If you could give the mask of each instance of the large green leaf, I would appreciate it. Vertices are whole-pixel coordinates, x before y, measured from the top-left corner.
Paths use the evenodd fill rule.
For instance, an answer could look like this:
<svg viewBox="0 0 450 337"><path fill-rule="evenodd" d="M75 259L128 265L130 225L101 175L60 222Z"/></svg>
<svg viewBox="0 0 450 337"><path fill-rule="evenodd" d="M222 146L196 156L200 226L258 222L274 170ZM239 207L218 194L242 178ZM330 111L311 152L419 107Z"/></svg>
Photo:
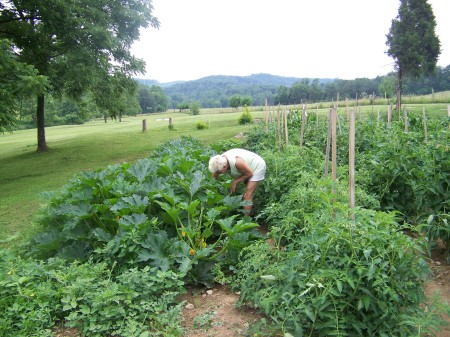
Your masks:
<svg viewBox="0 0 450 337"><path fill-rule="evenodd" d="M141 159L143 160L138 160L134 165L129 168L128 172L133 175L137 179L140 184L142 184L146 178L156 172L157 164L149 159Z"/></svg>

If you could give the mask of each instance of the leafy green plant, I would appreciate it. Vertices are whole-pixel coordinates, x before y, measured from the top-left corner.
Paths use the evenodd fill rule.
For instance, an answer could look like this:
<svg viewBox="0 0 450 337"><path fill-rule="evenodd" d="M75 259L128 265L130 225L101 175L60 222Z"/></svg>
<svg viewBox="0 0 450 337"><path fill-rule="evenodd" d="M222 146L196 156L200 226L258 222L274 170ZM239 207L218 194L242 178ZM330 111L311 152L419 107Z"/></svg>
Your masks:
<svg viewBox="0 0 450 337"><path fill-rule="evenodd" d="M394 214L360 210L356 214L357 222L352 222L346 219L348 211L344 205L334 204L310 215L308 223L303 227L302 234L285 246L283 250L275 250L265 243L257 243L243 250L241 262L237 267L241 288L241 296L240 303L251 302L281 326L283 330L296 336L309 335L325 336L336 335L351 335L356 336L379 335L417 336L418 326L409 322L421 322L430 308L421 309L420 305L425 301L423 285L429 272L426 262L415 253L421 249L414 241L398 231ZM436 320L439 315L435 312Z"/></svg>
<svg viewBox="0 0 450 337"><path fill-rule="evenodd" d="M238 120L238 123L241 125L248 124L253 122L253 117L248 106L244 106L243 111Z"/></svg>
<svg viewBox="0 0 450 337"><path fill-rule="evenodd" d="M208 124L204 121L197 121L195 125L197 130L201 130L209 128Z"/></svg>
<svg viewBox="0 0 450 337"><path fill-rule="evenodd" d="M193 321L193 327L196 329L202 329L206 330L210 329L213 325L214 319L216 317L217 313L216 311L212 310L200 315L195 317Z"/></svg>
<svg viewBox="0 0 450 337"><path fill-rule="evenodd" d="M438 241L441 240L443 247L446 251L447 262L448 260L450 262L450 214L437 214L435 215L430 215L425 223L418 225L420 229L426 232L429 243L430 248L434 245L438 245Z"/></svg>
<svg viewBox="0 0 450 337"><path fill-rule="evenodd" d="M147 266L142 269L135 268L126 270L116 276L106 263L77 263L67 264L67 261L57 258L42 262L21 258L0 250L0 309L2 313L0 320L0 336L51 336L53 327L58 323L75 328L86 335L93 336L117 335L124 336L167 336L176 337L182 334L180 323L177 319L180 313L182 303L178 303L176 297L183 289L182 275L169 271L164 272L156 268Z"/></svg>
<svg viewBox="0 0 450 337"><path fill-rule="evenodd" d="M118 262L122 269L150 264L164 271L171 270L186 273L201 260L214 260L222 255L221 259L236 259L239 250L253 238L248 232L258 225L247 218L239 217L239 210L243 205L242 196L229 196L223 185L206 174L206 165L212 153L190 137L165 144L157 149L150 158L142 159L132 163L110 166L102 170L82 174L76 177L57 195L52 195L41 221L45 230L34 238L30 253L42 258L53 256L85 260L91 255L96 261L106 261L111 265Z"/></svg>

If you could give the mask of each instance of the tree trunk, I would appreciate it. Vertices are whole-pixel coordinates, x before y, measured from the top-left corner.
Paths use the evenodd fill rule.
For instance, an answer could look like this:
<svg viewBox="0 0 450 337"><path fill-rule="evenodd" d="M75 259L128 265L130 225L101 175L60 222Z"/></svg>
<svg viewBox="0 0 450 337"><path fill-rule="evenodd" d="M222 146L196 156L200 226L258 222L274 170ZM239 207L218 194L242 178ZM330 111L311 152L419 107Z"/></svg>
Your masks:
<svg viewBox="0 0 450 337"><path fill-rule="evenodd" d="M397 98L396 104L396 108L398 112L401 110L401 105L402 87L403 73L401 67L399 67L398 74L397 91L396 100Z"/></svg>
<svg viewBox="0 0 450 337"><path fill-rule="evenodd" d="M37 137L38 144L37 151L39 152L43 152L47 150L48 148L46 143L45 130L45 98L44 94L40 94L37 98Z"/></svg>

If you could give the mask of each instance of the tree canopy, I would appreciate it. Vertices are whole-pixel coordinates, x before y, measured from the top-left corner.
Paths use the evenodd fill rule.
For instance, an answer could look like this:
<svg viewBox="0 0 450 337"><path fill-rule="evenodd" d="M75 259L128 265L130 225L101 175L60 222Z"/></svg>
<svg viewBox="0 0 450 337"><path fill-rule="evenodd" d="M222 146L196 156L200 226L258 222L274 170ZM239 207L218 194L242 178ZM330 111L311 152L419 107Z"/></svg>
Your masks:
<svg viewBox="0 0 450 337"><path fill-rule="evenodd" d="M48 77L53 93L64 93L74 98L79 97L88 89L94 92L101 91L102 100L118 100L116 93L124 91L131 86L125 79L144 71L144 62L134 57L130 52L131 44L139 38L139 28L148 26L159 27L159 20L152 15L153 8L151 0L24 0L17 1L7 0L0 3L0 37L11 41L18 61L34 66L40 75ZM37 108L38 140L38 150L46 150L44 111L44 94L39 94ZM108 90L101 90L112 78L119 79L110 81ZM110 86L117 86L113 90Z"/></svg>
<svg viewBox="0 0 450 337"><path fill-rule="evenodd" d="M44 92L48 83L46 77L38 75L37 70L32 66L17 61L11 45L8 40L0 39L0 128L0 132L11 131L17 124L17 120L18 98Z"/></svg>
<svg viewBox="0 0 450 337"><path fill-rule="evenodd" d="M426 0L401 0L397 17L392 22L390 30L388 34L386 43L389 47L387 53L389 56L393 57L398 78L397 93L397 108L399 111L400 107L402 88L402 81L404 76L409 76L417 78L424 74L429 74L435 70L437 61L440 54L440 41L435 32L436 22L431 6Z"/></svg>

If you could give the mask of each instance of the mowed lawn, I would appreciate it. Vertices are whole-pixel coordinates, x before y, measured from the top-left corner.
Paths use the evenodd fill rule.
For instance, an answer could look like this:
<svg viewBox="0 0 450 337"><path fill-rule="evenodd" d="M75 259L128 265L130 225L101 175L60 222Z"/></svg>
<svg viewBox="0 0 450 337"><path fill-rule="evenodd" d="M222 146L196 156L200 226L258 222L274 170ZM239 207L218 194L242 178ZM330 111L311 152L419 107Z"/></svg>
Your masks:
<svg viewBox="0 0 450 337"><path fill-rule="evenodd" d="M233 139L236 135L249 129L252 125L238 125L238 119L241 112L192 116L186 113L165 113L123 118L121 122L113 120L97 120L78 126L59 126L46 128L46 139L50 150L44 153L37 153L37 129L19 131L0 135L0 246L13 246L30 238L36 229L37 216L45 201L41 194L47 191L57 191L78 173L103 168L115 163L130 162L147 157L153 149L169 140L183 136L191 136L207 144L223 140ZM203 121L210 125L208 129L196 130L196 121ZM251 112L255 118L263 118L263 112ZM169 118L173 119L174 130L168 130ZM146 118L147 131L143 132L143 122Z"/></svg>

